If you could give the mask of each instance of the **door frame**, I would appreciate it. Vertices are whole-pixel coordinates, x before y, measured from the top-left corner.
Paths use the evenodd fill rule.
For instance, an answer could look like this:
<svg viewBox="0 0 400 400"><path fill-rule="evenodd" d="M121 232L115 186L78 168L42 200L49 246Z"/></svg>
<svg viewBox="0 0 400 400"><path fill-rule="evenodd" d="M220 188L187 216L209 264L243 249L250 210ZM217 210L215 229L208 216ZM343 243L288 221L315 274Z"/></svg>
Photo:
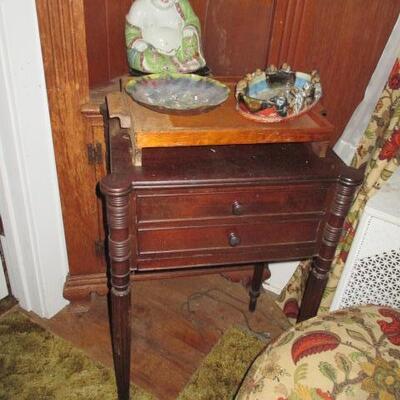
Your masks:
<svg viewBox="0 0 400 400"><path fill-rule="evenodd" d="M63 285L68 271L68 265L50 122L44 73L35 3L34 0L0 0L0 119L2 123L0 134L0 208L4 225L5 237L2 241L13 295L17 298L22 308L34 312L43 317L50 318L68 303L62 296Z"/></svg>

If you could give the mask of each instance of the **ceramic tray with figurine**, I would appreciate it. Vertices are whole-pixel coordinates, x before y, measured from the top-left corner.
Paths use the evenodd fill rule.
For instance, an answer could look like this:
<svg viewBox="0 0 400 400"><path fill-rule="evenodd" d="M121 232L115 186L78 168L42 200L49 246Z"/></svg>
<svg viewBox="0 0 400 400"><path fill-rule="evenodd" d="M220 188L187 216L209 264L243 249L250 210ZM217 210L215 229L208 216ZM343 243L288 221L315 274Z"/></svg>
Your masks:
<svg viewBox="0 0 400 400"><path fill-rule="evenodd" d="M237 83L235 95L237 102L237 109L241 115L249 119L260 122L271 123L289 119L300 115L308 111L317 104L322 95L322 90L319 75L315 70L310 74L292 71L289 65L285 64L279 69L272 65L265 71L258 70L251 74L247 75Z"/></svg>
<svg viewBox="0 0 400 400"><path fill-rule="evenodd" d="M230 91L227 86L213 79L192 74L166 73L154 74L132 79L126 84L125 89L128 94L138 103L155 111L169 114L190 115L202 113L211 110L224 102L228 98Z"/></svg>

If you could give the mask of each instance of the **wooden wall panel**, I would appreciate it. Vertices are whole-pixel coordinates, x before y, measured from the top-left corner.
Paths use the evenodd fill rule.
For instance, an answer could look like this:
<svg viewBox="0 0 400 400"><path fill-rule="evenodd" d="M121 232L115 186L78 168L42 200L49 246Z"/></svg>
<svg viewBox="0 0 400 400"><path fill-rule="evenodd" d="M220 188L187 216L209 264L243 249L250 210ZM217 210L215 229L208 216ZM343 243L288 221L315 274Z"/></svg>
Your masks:
<svg viewBox="0 0 400 400"><path fill-rule="evenodd" d="M323 102L328 111L328 117L336 128L332 143L340 136L354 110L362 99L367 86L400 11L400 0L336 0L327 4L326 0L279 0L277 4L268 63L281 64L286 61L295 69L306 71L316 69L320 71L324 94Z"/></svg>
<svg viewBox="0 0 400 400"><path fill-rule="evenodd" d="M259 68L263 68L267 58L274 6L274 0L192 0L191 4L202 22L203 44L207 62L214 73L221 75L241 75ZM125 17L133 0L84 0L90 86L94 87L99 84L103 84L116 77L125 74L128 70L126 56L124 34Z"/></svg>
<svg viewBox="0 0 400 400"><path fill-rule="evenodd" d="M125 24L125 17L132 3L132 0L84 0L85 22L86 30L89 76L90 86L94 87L98 85L103 84L116 77L127 73L127 67L124 32Z"/></svg>
<svg viewBox="0 0 400 400"><path fill-rule="evenodd" d="M128 12L132 2L131 0L121 0L117 1L113 0L106 0L107 4L108 16L109 48L110 76L112 78L126 73L127 69L127 63L125 45L125 17Z"/></svg>
<svg viewBox="0 0 400 400"><path fill-rule="evenodd" d="M86 27L90 26L90 29L86 29L86 40L88 63L88 71L91 85L94 86L103 82L108 81L110 68L109 64L108 47L108 37L106 11L106 4L105 0L85 0L84 3L85 23Z"/></svg>
<svg viewBox="0 0 400 400"><path fill-rule="evenodd" d="M194 11L199 18L201 22L202 26L202 32L206 31L205 30L205 27L207 11L210 0L191 0L191 4Z"/></svg>
<svg viewBox="0 0 400 400"><path fill-rule="evenodd" d="M274 6L274 0L208 0L205 16L206 20L203 34L206 59L213 73L217 75L241 75L265 67L269 46Z"/></svg>

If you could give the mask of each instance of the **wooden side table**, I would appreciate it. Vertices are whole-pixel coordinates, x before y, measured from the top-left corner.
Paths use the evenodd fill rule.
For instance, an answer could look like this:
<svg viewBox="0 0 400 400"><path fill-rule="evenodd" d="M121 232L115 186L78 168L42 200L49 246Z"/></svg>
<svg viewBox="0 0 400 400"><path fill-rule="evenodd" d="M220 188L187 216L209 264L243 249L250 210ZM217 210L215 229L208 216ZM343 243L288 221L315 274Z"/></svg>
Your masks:
<svg viewBox="0 0 400 400"><path fill-rule="evenodd" d="M108 244L111 273L111 303L113 348L119 400L127 400L129 396L130 356L130 298L131 280L181 275L212 273L231 268L240 269L243 265L254 264L255 268L250 295L250 310L254 309L260 290L262 272L268 262L301 259L313 257L312 269L303 300L299 320L304 320L316 314L325 287L330 266L340 235L344 219L361 178L358 172L346 167L332 152L323 158L316 155L311 147L301 143L282 144L210 145L186 147L150 148L143 150L140 166L135 164L134 132L130 131L142 114L150 112L136 107L128 128L124 128L120 118L108 118L109 158L110 173L99 182L106 201L109 240ZM269 127L275 138L285 137L285 129L296 131L300 138L307 136L307 123L311 117L307 116L295 122ZM171 117L175 130L185 123L188 134L197 135L196 121L190 134L190 118ZM239 120L244 129L253 122ZM152 119L166 118L153 112ZM214 118L211 114L193 119ZM217 131L222 128L216 122L213 130ZM119 116L111 110L111 116Z"/></svg>

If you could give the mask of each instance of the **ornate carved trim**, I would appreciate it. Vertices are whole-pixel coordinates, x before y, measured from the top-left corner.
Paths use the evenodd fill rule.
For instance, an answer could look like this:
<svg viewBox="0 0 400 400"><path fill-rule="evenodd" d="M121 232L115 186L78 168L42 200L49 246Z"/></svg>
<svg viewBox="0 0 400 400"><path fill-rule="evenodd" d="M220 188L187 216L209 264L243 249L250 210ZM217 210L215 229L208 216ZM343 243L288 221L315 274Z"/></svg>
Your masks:
<svg viewBox="0 0 400 400"><path fill-rule="evenodd" d="M129 231L129 199L130 201L129 191L125 187L118 190L114 186L114 190L108 190L106 197L106 201L107 219L110 233L109 236L109 255L111 263L111 282L114 290L122 292L129 289L129 281L130 269L129 260L131 255L131 251L130 247L131 243ZM105 189L104 184L101 189Z"/></svg>
<svg viewBox="0 0 400 400"><path fill-rule="evenodd" d="M131 238L130 234L127 240L118 242L112 240L109 236L108 240L110 249L110 256L113 261L120 262L128 261L131 255L131 248L130 250L131 242Z"/></svg>
<svg viewBox="0 0 400 400"><path fill-rule="evenodd" d="M322 240L322 243L327 246L332 246L336 247L337 244L340 238L342 231L342 227L338 228L330 225L331 224L326 224Z"/></svg>
<svg viewBox="0 0 400 400"><path fill-rule="evenodd" d="M341 218L345 217L350 206L353 200L356 187L361 183L359 180L352 180L347 177L341 176L338 183L338 189L336 194L335 199L331 207L331 213L336 216Z"/></svg>
<svg viewBox="0 0 400 400"><path fill-rule="evenodd" d="M131 272L130 267L131 245L129 223L130 216L131 184L123 175L111 174L103 178L100 185L102 192L105 196L106 203L107 219L109 231L109 255L111 271L111 303L112 337L114 361L118 393L118 399L129 400L130 358L130 343L131 339L130 320L130 278Z"/></svg>
<svg viewBox="0 0 400 400"><path fill-rule="evenodd" d="M310 274L303 297L300 313L298 317L299 322L316 315L327 281L331 266L342 231L344 221L352 203L354 194L362 179L362 173L349 168L344 168L345 171L339 178L333 203L324 228L318 255L313 259Z"/></svg>
<svg viewBox="0 0 400 400"><path fill-rule="evenodd" d="M67 299L71 301L80 301L88 298L92 292L102 296L108 294L107 278L105 272L103 273L82 275L78 275L74 276L69 274L67 277L64 287L63 296Z"/></svg>

